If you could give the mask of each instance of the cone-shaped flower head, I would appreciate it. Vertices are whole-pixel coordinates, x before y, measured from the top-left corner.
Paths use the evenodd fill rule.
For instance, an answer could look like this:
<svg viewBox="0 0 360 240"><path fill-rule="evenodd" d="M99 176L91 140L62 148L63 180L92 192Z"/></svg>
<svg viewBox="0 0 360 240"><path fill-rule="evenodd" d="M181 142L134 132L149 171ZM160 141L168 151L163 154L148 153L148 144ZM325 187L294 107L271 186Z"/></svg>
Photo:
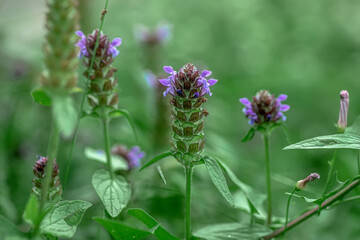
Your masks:
<svg viewBox="0 0 360 240"><path fill-rule="evenodd" d="M78 63L76 56L77 51L75 45L76 39L73 32L78 28L78 23L79 15L77 11L78 0L54 0L52 1L48 1L48 10L46 18L46 29L47 27L46 42L44 46L45 59L44 57L45 69L42 78L42 85L54 89L70 89L76 86L77 80L77 74L76 70Z"/></svg>
<svg viewBox="0 0 360 240"><path fill-rule="evenodd" d="M122 145L117 145L112 148L112 153L120 156L126 160L128 164L129 170L140 166L141 164L141 159L145 157L145 152L143 152L141 151L139 146L136 146L132 147L129 151L126 147Z"/></svg>
<svg viewBox="0 0 360 240"><path fill-rule="evenodd" d="M342 90L340 93L340 106L339 117L338 121L337 126L339 132L344 132L347 126L347 120L349 105L349 94L346 90Z"/></svg>
<svg viewBox="0 0 360 240"><path fill-rule="evenodd" d="M255 95L251 101L246 98L241 98L240 101L245 107L243 110L244 113L249 120L249 125L261 125L265 123L276 123L280 121L280 120L285 121L287 117L282 113L289 110L290 106L281 103L287 99L287 95L282 94L277 98L269 92L265 90L261 90Z"/></svg>
<svg viewBox="0 0 360 240"><path fill-rule="evenodd" d="M204 121L203 123L203 118L207 116L208 112L202 108L202 104L208 100L204 97L205 94L212 95L209 88L218 81L214 79L207 79L207 77L211 75L211 72L206 70L199 72L193 64L187 64L176 73L171 66L165 66L164 69L166 73L170 74L169 78L159 80L161 84L167 87L164 96L170 94L172 98L169 103L173 106L172 114L173 118L172 125L172 130L173 130L171 143L176 159L184 164L187 162L195 161L199 160L203 151L205 144L205 139L203 131Z"/></svg>
<svg viewBox="0 0 360 240"><path fill-rule="evenodd" d="M45 179L45 171L48 160L48 158L46 157L39 157L34 166L33 169L34 176L33 181L33 191L38 197L38 199L40 199L41 191L44 179ZM62 187L60 183L59 174L59 168L55 160L54 159L52 175L52 179L50 183L50 188L48 192L48 200L52 201L56 201L60 200L62 192Z"/></svg>
<svg viewBox="0 0 360 240"><path fill-rule="evenodd" d="M302 180L300 180L296 183L295 187L300 190L305 188L307 183L311 182L317 179L320 179L320 175L317 173L311 173L309 176Z"/></svg>
<svg viewBox="0 0 360 240"><path fill-rule="evenodd" d="M79 31L75 33L81 38L75 45L80 49L79 57L83 60L84 65L88 68L84 73L84 75L90 79L89 93L87 98L90 104L94 109L99 106L107 106L111 108L116 108L118 100L117 85L117 80L114 76L116 69L111 64L113 60L119 53L118 49L116 47L121 44L121 38L115 38L111 42L107 35L100 33L98 46L95 54L95 48L96 40L99 34L99 30L94 30L93 33L86 36L83 32ZM95 56L93 65L91 67L91 61L94 54Z"/></svg>

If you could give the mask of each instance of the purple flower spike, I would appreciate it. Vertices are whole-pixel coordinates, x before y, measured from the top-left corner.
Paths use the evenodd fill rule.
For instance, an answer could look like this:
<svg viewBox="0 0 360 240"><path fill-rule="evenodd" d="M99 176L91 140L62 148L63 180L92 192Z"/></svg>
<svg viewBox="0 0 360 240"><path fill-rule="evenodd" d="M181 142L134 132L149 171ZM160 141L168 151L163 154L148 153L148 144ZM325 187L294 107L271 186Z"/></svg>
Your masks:
<svg viewBox="0 0 360 240"><path fill-rule="evenodd" d="M281 103L287 99L287 95L283 94L276 98L271 94L268 91L262 90L253 97L253 102L246 98L242 98L238 100L246 107L243 110L244 113L249 120L249 125L260 125L264 123L277 123L280 119L285 122L286 116L282 113L289 110L291 106Z"/></svg>

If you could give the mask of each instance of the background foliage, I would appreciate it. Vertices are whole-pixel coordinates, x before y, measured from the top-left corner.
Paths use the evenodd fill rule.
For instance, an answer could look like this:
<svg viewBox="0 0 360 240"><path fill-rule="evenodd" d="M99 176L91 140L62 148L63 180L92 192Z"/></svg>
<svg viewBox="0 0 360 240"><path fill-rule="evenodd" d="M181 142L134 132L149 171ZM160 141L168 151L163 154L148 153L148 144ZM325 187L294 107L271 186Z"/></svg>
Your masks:
<svg viewBox="0 0 360 240"><path fill-rule="evenodd" d="M240 179L259 191L265 192L265 176L263 146L262 140L258 134L252 142L240 143L241 138L249 128L242 112L242 105L237 101L241 97L251 97L260 89L267 89L277 95L281 93L289 94L287 103L291 105L287 122L293 142L319 135L335 133L334 124L337 120L339 105L339 91L346 88L350 93L350 105L349 122L352 123L359 114L360 98L356 93L360 85L358 78L360 71L360 2L355 0L322 0L318 1L280 0L273 1L249 0L205 1L120 0L110 1L109 12L105 21L104 30L111 38L122 37L123 41L119 56L114 63L119 81L119 107L128 109L136 122L140 145L150 158L156 154L152 149L152 126L154 118L154 92L143 79L142 50L134 37L134 26L140 22L154 28L160 20L172 24L173 34L163 52L163 64L179 68L186 62L192 62L204 69L209 69L219 81L212 89L213 95L205 106L210 113L206 121L205 132L207 139L206 151L220 157L237 175ZM44 33L45 6L44 1L2 0L0 4L0 79L1 84L0 93L0 213L25 228L22 215L31 190L32 167L38 155L45 155L47 146L50 124L48 109L33 102L30 93L39 79L42 68ZM161 163L168 185L163 184L155 169L151 168L131 176L134 192L131 207L143 208L176 235L183 235L184 193L184 171L175 161L165 161ZM302 179L312 172L319 172L324 178L308 187L307 197L319 196L324 186L328 167L327 162L332 156L331 150L287 151L281 150L287 143L281 131L277 130L272 136L271 147L275 216L285 216L286 193L297 180ZM64 199L82 199L90 202L94 205L87 211L74 239L93 239L98 235L104 238L108 235L91 218L95 216L102 216L101 203L91 185L91 176L100 165L85 158L84 147L102 148L101 133L95 120L87 117L81 123L69 180L64 192ZM359 204L350 203L322 213L286 234L289 239L356 239L360 234L358 223L360 216ZM248 222L248 216L239 210L234 211L221 197L208 178L204 166L195 169L193 192L193 225L195 230L217 222ZM103 6L103 1L83 0L80 5L82 30L87 34L98 26L99 14ZM125 118L112 121L111 142L129 145L137 144ZM335 167L343 181L356 174L355 151L341 150ZM58 159L61 176L65 173L66 162L70 146L70 139L61 143ZM295 198L289 215L293 217L308 204ZM234 194L238 189L229 181Z"/></svg>

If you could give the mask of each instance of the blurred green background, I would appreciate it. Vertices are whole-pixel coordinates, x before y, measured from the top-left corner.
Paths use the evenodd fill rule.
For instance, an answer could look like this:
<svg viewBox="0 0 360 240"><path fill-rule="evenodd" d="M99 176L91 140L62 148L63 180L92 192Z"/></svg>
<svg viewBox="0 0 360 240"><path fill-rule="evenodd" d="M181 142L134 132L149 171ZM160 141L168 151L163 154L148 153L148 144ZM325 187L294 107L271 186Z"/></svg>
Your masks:
<svg viewBox="0 0 360 240"><path fill-rule="evenodd" d="M161 64L173 66L176 70L189 61L203 69L211 70L218 83L212 88L213 96L209 97L205 107L210 114L206 121L205 132L207 139L206 151L219 157L230 166L240 179L259 191L265 192L264 149L262 139L258 134L251 142L241 143L241 138L249 128L238 99L242 97L252 97L259 89L267 89L277 96L282 93L289 95L287 102L292 107L286 115L292 143L311 137L335 133L334 123L338 120L340 90L347 89L350 94L349 122L352 123L359 114L360 97L355 94L360 87L360 0L272 0L229 0L225 1L205 0L166 1L162 0L110 0L103 31L112 38L121 37L124 41L119 48L120 54L114 61L119 82L119 106L128 110L134 118L140 138L137 144L127 123L124 119L114 120L111 125L111 142L130 146L138 144L147 154L146 160L158 153L153 148L154 92L143 79L143 50L134 36L134 27L140 23L153 28L160 22L166 22L172 25L172 36L163 47ZM0 137L0 213L26 229L21 217L32 187L32 167L38 155L46 155L50 124L49 109L33 102L30 93L39 80L43 66L44 23L46 10L45 1L35 0L0 0ZM168 183L164 185L153 167L140 173L136 172L131 177L135 192L131 207L142 207L161 222L173 233L179 236L183 236L184 192L184 173L182 167L173 159L166 159L161 165ZM313 172L318 172L323 177L302 193L309 197L319 196L325 184L328 168L327 162L331 159L332 151L281 151L287 144L283 133L279 129L273 133L271 140L271 163L273 174L274 215L285 216L286 192L291 191L291 185ZM91 177L99 165L86 159L83 152L85 147L103 148L102 135L97 121L89 118L81 121L69 180L64 192L63 198L88 200L94 204L87 212L73 239L106 239L107 235L91 218L103 214L103 208L91 184ZM314 217L289 232L286 239L360 239L360 207L358 201L338 206L330 211L323 211L320 217ZM195 169L193 193L193 228L198 229L209 224L231 222L249 222L249 216L239 210L233 210L221 197L208 178L204 166ZM105 1L82 0L80 6L82 30L87 34L99 26L99 17ZM341 151L336 165L341 181L356 175L356 151ZM63 139L57 159L63 178L70 148L70 139ZM301 200L294 199L290 213L291 219L299 215L304 208L310 206ZM74 97L79 107L81 97L79 93ZM229 182L232 193L239 190ZM83 81L81 65L79 83Z"/></svg>

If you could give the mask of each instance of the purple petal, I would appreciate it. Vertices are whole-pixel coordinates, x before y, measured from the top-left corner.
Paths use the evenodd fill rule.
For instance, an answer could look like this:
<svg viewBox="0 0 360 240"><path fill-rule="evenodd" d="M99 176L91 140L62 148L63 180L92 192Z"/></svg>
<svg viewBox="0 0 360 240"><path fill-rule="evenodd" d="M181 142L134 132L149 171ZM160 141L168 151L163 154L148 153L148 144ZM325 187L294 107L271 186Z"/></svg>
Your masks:
<svg viewBox="0 0 360 240"><path fill-rule="evenodd" d="M121 45L122 41L122 39L120 38L117 38L113 39L113 40L110 45L110 47L115 47Z"/></svg>
<svg viewBox="0 0 360 240"><path fill-rule="evenodd" d="M252 106L251 105L251 102L246 98L241 98L239 99L240 103L241 103L248 107Z"/></svg>
<svg viewBox="0 0 360 240"><path fill-rule="evenodd" d="M286 100L288 96L284 94L280 94L278 98L276 99L280 101L285 101Z"/></svg>
<svg viewBox="0 0 360 240"><path fill-rule="evenodd" d="M202 77L204 78L209 76L213 73L211 71L205 70L204 70L201 75L201 77Z"/></svg>
<svg viewBox="0 0 360 240"><path fill-rule="evenodd" d="M280 106L279 111L285 112L289 110L290 108L290 106L285 104L284 104Z"/></svg>
<svg viewBox="0 0 360 240"><path fill-rule="evenodd" d="M210 85L208 86L211 86L217 83L218 80L214 79L210 79L206 82Z"/></svg>
<svg viewBox="0 0 360 240"><path fill-rule="evenodd" d="M171 66L164 66L164 68L163 68L166 73L172 74L174 70L173 69Z"/></svg>
<svg viewBox="0 0 360 240"><path fill-rule="evenodd" d="M166 86L170 86L170 83L168 79L159 79L159 81L162 85Z"/></svg>
<svg viewBox="0 0 360 240"><path fill-rule="evenodd" d="M284 115L282 115L282 120L285 121L286 121L287 117Z"/></svg>
<svg viewBox="0 0 360 240"><path fill-rule="evenodd" d="M251 125L254 125L255 124L255 120L253 119L249 119L248 123Z"/></svg>
<svg viewBox="0 0 360 240"><path fill-rule="evenodd" d="M77 35L83 38L84 37L85 37L84 33L81 31L77 31L75 32L76 34Z"/></svg>

